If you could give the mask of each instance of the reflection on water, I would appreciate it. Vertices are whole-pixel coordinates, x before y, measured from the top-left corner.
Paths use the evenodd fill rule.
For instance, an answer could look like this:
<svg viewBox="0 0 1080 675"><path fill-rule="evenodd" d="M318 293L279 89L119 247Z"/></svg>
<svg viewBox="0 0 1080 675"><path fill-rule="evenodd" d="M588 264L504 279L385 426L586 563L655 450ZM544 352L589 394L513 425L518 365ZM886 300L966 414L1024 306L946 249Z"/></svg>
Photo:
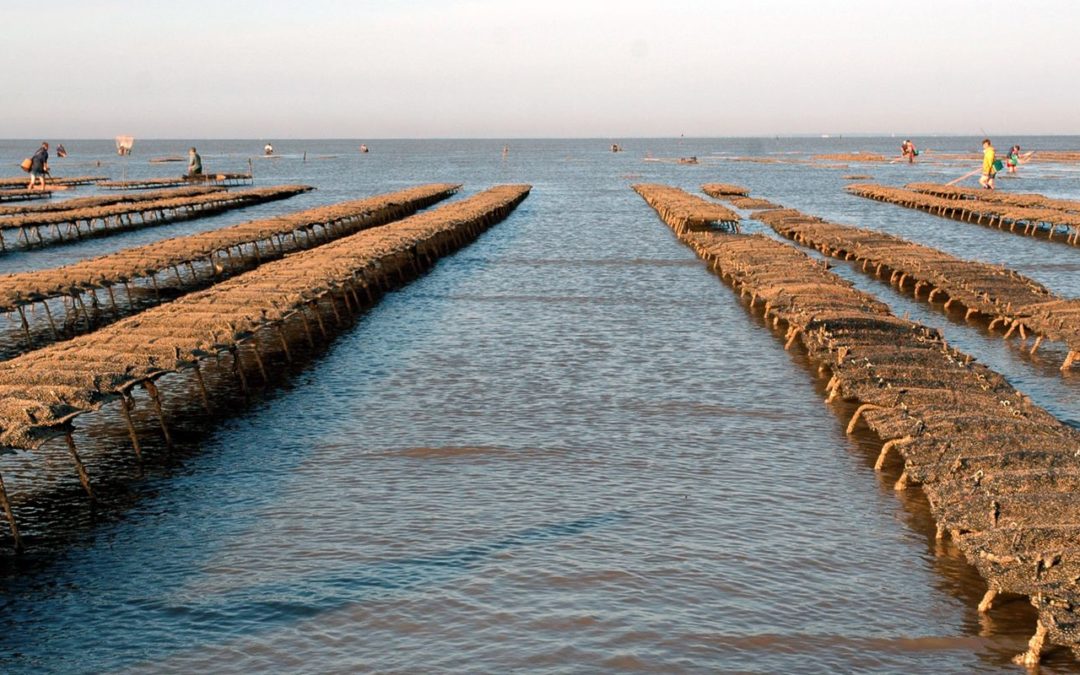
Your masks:
<svg viewBox="0 0 1080 675"><path fill-rule="evenodd" d="M156 451L140 476L120 435L100 437L116 451L91 458L89 471L117 470L98 510L89 510L61 451L45 450L52 483L47 496L18 504L30 530L56 512L74 524L24 560L8 563L3 583L0 662L6 672L131 671L591 671L608 668L672 672L1005 671L1034 628L1026 602L1005 603L987 619L974 610L985 586L953 549L935 542L927 506L916 489L898 496L873 468L877 445L861 433L845 436L843 404L825 406L823 389L796 349L791 351L682 245L629 188L626 174L694 189L708 180L746 184L756 195L839 221L881 228L964 255L1013 264L1062 294L1078 294L1074 250L846 196L842 176L857 170L894 184L926 178L941 167L892 165L830 169L711 160L692 166L640 162L641 157L779 152L893 151L893 139L626 141L624 153L611 154L605 141L518 141L504 161L501 141L384 142L362 157L340 150L353 142L297 141L280 161L256 163L259 182L307 182L320 188L291 202L0 259L0 272L50 265L197 229L436 180L465 181L467 194L495 182L530 181L535 191L511 217L417 282L387 297L315 360L208 431L194 421L177 430L186 441L169 460ZM941 327L950 341L989 364L1064 419L1080 420L1079 386L1000 340L839 264L837 270L913 317ZM198 141L224 170L247 161L243 142ZM4 479L25 489L39 455L3 458ZM1022 180L1025 191L1043 190L1043 171L1033 164ZM109 162L110 143L66 147ZM1055 652L1043 672L1070 671L1072 660ZM130 157L128 177L162 171ZM176 150L165 142L147 142L146 158ZM1025 147L1067 147L1068 141L1017 140ZM972 141L941 139L941 149L965 150ZM303 163L304 150L339 158ZM4 155L19 155L18 143L1 142Z"/></svg>

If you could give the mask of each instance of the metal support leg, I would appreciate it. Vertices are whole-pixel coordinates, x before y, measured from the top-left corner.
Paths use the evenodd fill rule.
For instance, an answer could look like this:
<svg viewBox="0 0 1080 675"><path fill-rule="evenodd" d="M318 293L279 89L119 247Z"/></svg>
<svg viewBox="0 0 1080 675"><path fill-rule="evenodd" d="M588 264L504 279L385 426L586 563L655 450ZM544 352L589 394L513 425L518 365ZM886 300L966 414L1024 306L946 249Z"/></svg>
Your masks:
<svg viewBox="0 0 1080 675"><path fill-rule="evenodd" d="M242 392L246 398L249 394L249 389L245 373L244 372L238 347L233 346L229 349L233 357L233 365L241 385Z"/></svg>
<svg viewBox="0 0 1080 675"><path fill-rule="evenodd" d="M155 408L167 447L170 451L173 447L172 438L167 426L161 401L160 394L155 384L151 381L147 380L143 384Z"/></svg>
<svg viewBox="0 0 1080 675"><path fill-rule="evenodd" d="M17 308L20 317L22 326L27 343L28 349L33 349L33 342L27 319L26 318L24 308L20 304Z"/></svg>
<svg viewBox="0 0 1080 675"><path fill-rule="evenodd" d="M199 388L202 404L207 415L211 415L212 413L208 392L202 372L198 362L196 361L194 365L194 369L197 383Z"/></svg>
<svg viewBox="0 0 1080 675"><path fill-rule="evenodd" d="M309 321L303 308L301 307L298 312L302 320L308 344L310 349L314 349L315 345Z"/></svg>
<svg viewBox="0 0 1080 675"><path fill-rule="evenodd" d="M10 527L13 539L14 550L18 553L23 551L23 545L19 531L6 491L3 481L2 476L0 476L0 506L3 510Z"/></svg>
<svg viewBox="0 0 1080 675"><path fill-rule="evenodd" d="M140 462L142 461L141 446L136 431L131 414L132 404L128 396L122 394L121 399L121 405L123 414L126 424L131 442L136 456Z"/></svg>
<svg viewBox="0 0 1080 675"><path fill-rule="evenodd" d="M277 327L278 336L287 362L291 364L292 363L292 359L287 340L284 331L283 326L279 324Z"/></svg>
<svg viewBox="0 0 1080 675"><path fill-rule="evenodd" d="M59 341L60 339L60 335L48 305L48 301L46 300L42 302L44 307L46 315L48 319L54 340Z"/></svg>
<svg viewBox="0 0 1080 675"><path fill-rule="evenodd" d="M320 311L318 302L314 300L312 307L315 318L321 333L324 339L328 339L328 334Z"/></svg>
<svg viewBox="0 0 1080 675"><path fill-rule="evenodd" d="M268 384L269 380L259 349L259 345L257 341L252 341L252 351L254 355L260 375L264 384Z"/></svg>
<svg viewBox="0 0 1080 675"><path fill-rule="evenodd" d="M120 317L120 310L116 301L115 294L112 288L112 284L107 284L106 287L109 297L112 311L116 317Z"/></svg>
<svg viewBox="0 0 1080 675"><path fill-rule="evenodd" d="M75 464L80 481L90 499L94 501L95 497L89 479L88 474L78 454L71 431L68 431L65 435L67 446L70 454Z"/></svg>

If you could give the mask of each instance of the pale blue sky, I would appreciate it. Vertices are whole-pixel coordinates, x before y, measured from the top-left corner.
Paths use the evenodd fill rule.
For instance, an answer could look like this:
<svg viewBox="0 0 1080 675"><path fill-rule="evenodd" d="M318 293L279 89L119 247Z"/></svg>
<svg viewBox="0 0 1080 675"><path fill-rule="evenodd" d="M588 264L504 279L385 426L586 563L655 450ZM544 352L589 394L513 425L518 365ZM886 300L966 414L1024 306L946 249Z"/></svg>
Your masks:
<svg viewBox="0 0 1080 675"><path fill-rule="evenodd" d="M46 2L0 1L0 44L7 58L0 72L0 137L111 137L119 133L169 138L418 137L710 136L839 133L1080 133L1080 49L1076 43L1080 4L1063 0L927 0L843 2L839 0L685 1L502 0L387 2L221 0L217 2L53 0Z"/></svg>

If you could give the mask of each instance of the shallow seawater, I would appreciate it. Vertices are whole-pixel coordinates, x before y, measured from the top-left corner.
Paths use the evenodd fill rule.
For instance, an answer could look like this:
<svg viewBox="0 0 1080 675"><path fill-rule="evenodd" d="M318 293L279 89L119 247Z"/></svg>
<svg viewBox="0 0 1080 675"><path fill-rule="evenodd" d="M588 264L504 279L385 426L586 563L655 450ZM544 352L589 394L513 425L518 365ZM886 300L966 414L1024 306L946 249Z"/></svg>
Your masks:
<svg viewBox="0 0 1080 675"><path fill-rule="evenodd" d="M846 223L879 228L951 251L1016 267L1064 295L1080 295L1077 250L848 196L843 175L862 172L888 183L950 179L968 171L965 165L854 165L845 169L722 161L731 155L893 150L895 139L621 140L625 153L611 154L608 141L513 141L504 160L501 141L368 141L370 155L357 154L358 141L276 141L282 159L254 159L258 184L304 182L319 188L304 196L208 218L0 258L0 272L53 266L161 238L432 181L461 181L467 195L498 182L531 182L534 192L508 219L413 283L387 296L325 349L278 379L277 384L213 425L189 422L172 457L150 444L146 468L137 472L119 435L88 416L78 424L100 432L102 452L87 451L90 475L102 478L102 505L91 511L60 447L0 458L0 468L29 534L42 545L21 560L6 559L0 584L0 667L6 672L251 672L468 672L636 670L654 672L1007 672L1034 628L1034 615L1024 602L1005 603L987 618L974 611L985 586L952 548L937 544L920 492L894 493L895 472L874 473L874 439L844 433L845 409L828 407L816 375L671 233L628 185L640 181L666 182L694 191L705 181L739 182L763 198ZM1058 375L1052 347L1041 360L837 262L835 270L914 318L941 328L952 343L982 360L1063 419L1080 424L1080 378ZM70 141L68 164L53 163L57 176L102 172L114 178L169 174L181 166L146 164L147 157L183 152L192 142L136 142L136 155L120 161L106 143ZM1002 188L1080 198L1079 174L1033 164ZM240 171L263 142L196 141L208 169ZM1026 148L1078 148L1080 139L1017 139ZM972 150L980 139L932 139L935 150ZM1059 650L1042 672L1073 672L1078 664ZM0 154L16 161L36 144L3 141ZM642 161L647 151L656 157L699 156L694 166Z"/></svg>

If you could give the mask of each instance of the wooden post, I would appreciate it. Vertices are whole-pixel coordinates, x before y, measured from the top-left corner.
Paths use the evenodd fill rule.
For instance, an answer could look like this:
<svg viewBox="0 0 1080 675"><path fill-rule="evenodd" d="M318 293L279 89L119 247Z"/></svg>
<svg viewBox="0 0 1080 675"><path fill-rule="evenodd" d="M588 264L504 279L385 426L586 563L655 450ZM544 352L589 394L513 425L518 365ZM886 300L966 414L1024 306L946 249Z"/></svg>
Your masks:
<svg viewBox="0 0 1080 675"><path fill-rule="evenodd" d="M277 329L280 342L287 362L291 364L292 362L292 358L282 324L278 324Z"/></svg>
<svg viewBox="0 0 1080 675"><path fill-rule="evenodd" d="M54 320L48 305L48 299L42 301L50 326L54 340L60 340L59 332L57 328Z"/></svg>
<svg viewBox="0 0 1080 675"><path fill-rule="evenodd" d="M115 316L120 317L120 311L115 298L115 294L112 288L112 284L105 284L110 300L111 306Z"/></svg>
<svg viewBox="0 0 1080 675"><path fill-rule="evenodd" d="M242 391L245 397L249 396L249 391L246 376L243 370L239 349L234 345L228 348L233 358L233 365L240 382Z"/></svg>
<svg viewBox="0 0 1080 675"><path fill-rule="evenodd" d="M1027 650L1013 659L1014 663L1025 666L1031 669L1036 668L1041 660L1041 656L1045 643L1048 632L1047 628L1043 624L1040 619L1037 623L1036 632L1029 641Z"/></svg>
<svg viewBox="0 0 1080 675"><path fill-rule="evenodd" d="M365 280L360 284L363 289L369 306L374 303L374 296L365 278Z"/></svg>
<svg viewBox="0 0 1080 675"><path fill-rule="evenodd" d="M173 449L173 442L165 420L163 408L161 401L159 392L155 384L150 380L145 380L142 384L150 397L155 408L166 445L169 450Z"/></svg>
<svg viewBox="0 0 1080 675"><path fill-rule="evenodd" d="M846 429L846 433L850 434L854 432L857 426L859 420L865 411L869 410L880 409L880 406L874 404L864 403L858 407L852 416Z"/></svg>
<svg viewBox="0 0 1080 675"><path fill-rule="evenodd" d="M352 294L353 301L356 307L356 312L362 311L362 304L357 293L355 289L356 283L355 278L349 282L347 286L348 291Z"/></svg>
<svg viewBox="0 0 1080 675"><path fill-rule="evenodd" d="M1078 352L1070 350L1067 355L1066 359L1060 369L1063 372L1068 371L1074 361L1077 357Z"/></svg>
<svg viewBox="0 0 1080 675"><path fill-rule="evenodd" d="M340 288L340 292L343 299L343 303L350 320L355 318L353 307L348 295L348 289L347 282L344 282Z"/></svg>
<svg viewBox="0 0 1080 675"><path fill-rule="evenodd" d="M269 380L259 349L258 341L253 339L252 344L252 351L254 355L260 375L264 384L268 384Z"/></svg>
<svg viewBox="0 0 1080 675"><path fill-rule="evenodd" d="M1030 351L1030 354L1034 354L1044 339L1044 335L1038 335Z"/></svg>
<svg viewBox="0 0 1080 675"><path fill-rule="evenodd" d="M69 429L65 434L66 443L70 454L75 464L80 481L90 499L94 501L95 497L89 479L87 472L79 456L73 438L72 433Z"/></svg>
<svg viewBox="0 0 1080 675"><path fill-rule="evenodd" d="M305 313L304 309L301 307L297 309L301 317L310 349L314 349L315 345L310 325Z"/></svg>
<svg viewBox="0 0 1080 675"><path fill-rule="evenodd" d="M24 309L22 305L18 305L17 307L20 317L28 348L33 350L33 342L28 323L26 318Z"/></svg>
<svg viewBox="0 0 1080 675"><path fill-rule="evenodd" d="M319 309L319 304L317 300L311 302L313 306L313 313L315 317L321 333L324 339L329 338Z"/></svg>
<svg viewBox="0 0 1080 675"><path fill-rule="evenodd" d="M136 457L141 462L142 459L141 448L131 414L132 405L128 396L121 394L121 405L123 414Z"/></svg>
<svg viewBox="0 0 1080 675"><path fill-rule="evenodd" d="M93 323L85 304L82 299L81 293L73 293L73 305L74 307L76 302L78 306L82 309L83 315L87 323L87 330L93 330Z"/></svg>
<svg viewBox="0 0 1080 675"><path fill-rule="evenodd" d="M207 415L212 415L212 409L210 403L208 392L200 366L198 361L196 360L194 364L194 369L197 383L199 388L202 404Z"/></svg>
<svg viewBox="0 0 1080 675"><path fill-rule="evenodd" d="M906 469L904 469L898 479L894 485L894 490L898 491L902 491L907 489L909 485L910 480Z"/></svg>
<svg viewBox="0 0 1080 675"><path fill-rule="evenodd" d="M342 324L342 319L335 300L334 297L332 288L328 290L326 295L330 303L335 320L335 325L340 327Z"/></svg>
<svg viewBox="0 0 1080 675"><path fill-rule="evenodd" d="M23 551L23 545L17 524L6 491L3 481L2 476L0 476L0 507L2 507L9 524L13 538L15 553L19 553Z"/></svg>

